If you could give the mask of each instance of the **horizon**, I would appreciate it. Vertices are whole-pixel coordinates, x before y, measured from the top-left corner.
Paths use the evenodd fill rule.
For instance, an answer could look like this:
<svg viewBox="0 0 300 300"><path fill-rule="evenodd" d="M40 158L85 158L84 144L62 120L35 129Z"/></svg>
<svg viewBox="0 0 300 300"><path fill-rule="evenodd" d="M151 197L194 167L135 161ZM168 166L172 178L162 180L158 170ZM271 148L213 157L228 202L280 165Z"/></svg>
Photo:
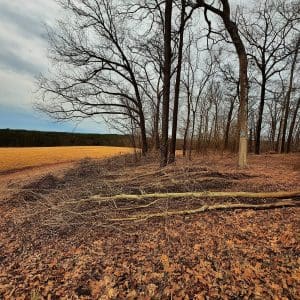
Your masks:
<svg viewBox="0 0 300 300"><path fill-rule="evenodd" d="M87 134L98 135L115 135L124 136L127 134L117 133L107 133L89 132L81 132L69 131L51 130L43 130L33 129L15 128L9 128L11 127L4 128L0 127L0 131L3 130L20 131L36 132L47 133L58 133L75 134L84 134L89 135Z"/></svg>

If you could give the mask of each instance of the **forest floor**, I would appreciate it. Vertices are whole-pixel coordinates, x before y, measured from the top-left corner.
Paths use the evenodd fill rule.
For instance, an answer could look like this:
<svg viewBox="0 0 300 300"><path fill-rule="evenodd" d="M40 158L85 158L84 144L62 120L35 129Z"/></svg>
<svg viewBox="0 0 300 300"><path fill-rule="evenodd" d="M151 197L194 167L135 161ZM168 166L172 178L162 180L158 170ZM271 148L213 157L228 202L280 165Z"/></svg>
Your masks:
<svg viewBox="0 0 300 300"><path fill-rule="evenodd" d="M158 160L152 157L135 160L133 156L127 155L104 160L85 160L72 164L22 171L18 174L0 174L0 299L300 299L300 206L262 210L246 209L211 211L178 216L142 218L137 221L117 221L137 214L145 216L149 214L191 209L204 205L236 203L255 204L273 202L277 199L183 197L174 199L162 198L138 201L126 198L102 202L97 195L104 197L121 194L135 194L207 191L228 191L264 192L300 190L300 154L249 156L249 168L237 169L235 158L228 154L220 155L212 154L194 157L192 161L179 157L176 163L163 169L158 168Z"/></svg>

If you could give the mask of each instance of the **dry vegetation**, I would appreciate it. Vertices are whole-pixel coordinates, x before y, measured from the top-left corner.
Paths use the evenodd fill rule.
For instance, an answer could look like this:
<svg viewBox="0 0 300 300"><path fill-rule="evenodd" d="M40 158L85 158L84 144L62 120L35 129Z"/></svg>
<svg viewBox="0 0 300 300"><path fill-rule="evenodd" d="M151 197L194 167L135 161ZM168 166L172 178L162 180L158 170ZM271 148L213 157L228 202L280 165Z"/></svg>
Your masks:
<svg viewBox="0 0 300 300"><path fill-rule="evenodd" d="M38 147L16 148L0 148L0 173L8 172L16 170L44 165L48 165L79 160L85 158L103 158L128 153L132 153L132 148L120 147L92 146L77 146L71 147Z"/></svg>
<svg viewBox="0 0 300 300"><path fill-rule="evenodd" d="M107 201L108 196L126 194L143 195L151 193L170 193L203 191L228 192L241 191L254 192L299 191L300 174L299 155L276 155L250 156L250 168L243 170L238 169L231 155L222 155L210 155L198 157L191 161L180 158L176 164L159 170L156 158L151 157L137 161L129 155L103 161L89 160L82 161L62 175L48 174L25 184L11 183L6 187L6 195L0 203L0 298L9 299L44 299L252 299L298 299L300 295L299 200L299 196L293 197L294 207L261 210L247 209L239 210L206 211L196 214L165 216L167 212L195 209L204 205L237 204L253 205L279 203L283 199L240 197L187 197L147 199L131 199L125 196ZM141 218L137 221L127 221L113 220L143 214L160 214L164 217Z"/></svg>

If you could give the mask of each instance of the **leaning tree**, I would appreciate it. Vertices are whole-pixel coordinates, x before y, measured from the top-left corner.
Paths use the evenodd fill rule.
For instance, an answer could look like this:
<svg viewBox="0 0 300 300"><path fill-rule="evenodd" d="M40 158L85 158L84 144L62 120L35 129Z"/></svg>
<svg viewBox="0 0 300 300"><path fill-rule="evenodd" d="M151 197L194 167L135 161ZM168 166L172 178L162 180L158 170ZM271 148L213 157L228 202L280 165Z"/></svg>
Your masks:
<svg viewBox="0 0 300 300"><path fill-rule="evenodd" d="M243 40L241 38L237 24L233 20L231 15L231 11L230 4L228 0L209 1L201 0L194 1L190 1L189 5L195 8L203 8L204 12L205 18L209 26L209 30L211 31L211 22L208 18L208 11L221 18L235 48L239 61L240 96L239 101L240 101L239 112L239 154L238 163L240 167L245 167L247 164L247 134L248 128L247 124L248 116L248 73L247 75L248 67L248 62L247 55Z"/></svg>

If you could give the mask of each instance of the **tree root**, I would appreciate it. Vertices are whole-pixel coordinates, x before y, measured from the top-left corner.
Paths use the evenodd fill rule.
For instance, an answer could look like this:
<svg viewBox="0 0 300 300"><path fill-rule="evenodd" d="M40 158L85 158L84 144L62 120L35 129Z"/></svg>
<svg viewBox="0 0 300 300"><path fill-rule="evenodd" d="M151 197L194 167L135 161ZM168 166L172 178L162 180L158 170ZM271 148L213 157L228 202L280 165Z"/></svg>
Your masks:
<svg viewBox="0 0 300 300"><path fill-rule="evenodd" d="M283 201L273 203L261 204L251 204L233 203L223 204L209 205L205 205L195 209L185 210L173 211L169 211L158 213L154 213L134 215L128 217L122 218L111 218L107 221L116 222L137 221L141 221L157 217L166 217L178 215L185 215L198 213L215 210L219 210L242 209L250 209L259 210L279 208L286 207L296 207L300 205L300 202L295 200L290 199L286 199Z"/></svg>

